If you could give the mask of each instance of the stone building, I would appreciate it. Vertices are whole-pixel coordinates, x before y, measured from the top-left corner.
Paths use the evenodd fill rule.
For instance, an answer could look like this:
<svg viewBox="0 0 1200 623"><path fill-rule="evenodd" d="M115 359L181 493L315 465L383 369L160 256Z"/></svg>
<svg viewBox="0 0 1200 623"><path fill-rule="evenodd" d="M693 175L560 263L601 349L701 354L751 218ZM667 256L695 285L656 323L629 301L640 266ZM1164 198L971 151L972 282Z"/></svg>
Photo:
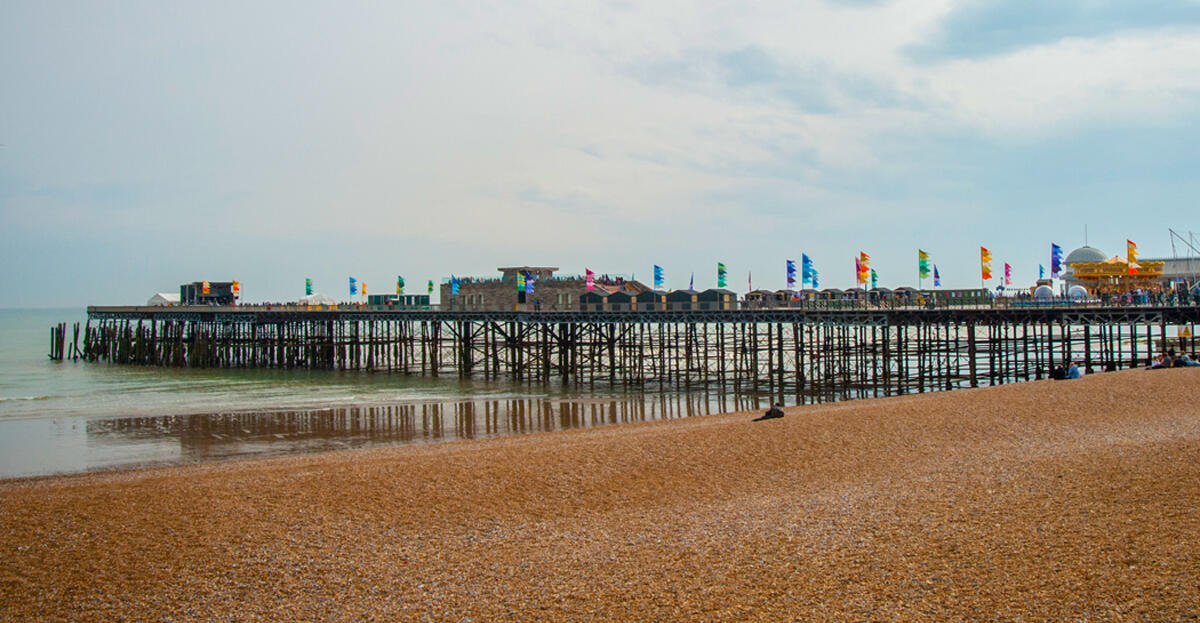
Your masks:
<svg viewBox="0 0 1200 623"><path fill-rule="evenodd" d="M443 283L440 288L442 308L471 311L498 310L576 311L580 309L580 299L587 292L585 277L581 275L556 275L558 267L531 266L499 267L500 277L456 277L459 287L457 295L452 295L450 281ZM597 274L594 279L596 286L607 293L626 292L632 296L650 289L637 281ZM533 281L533 292L529 294L519 286L520 280L527 275Z"/></svg>

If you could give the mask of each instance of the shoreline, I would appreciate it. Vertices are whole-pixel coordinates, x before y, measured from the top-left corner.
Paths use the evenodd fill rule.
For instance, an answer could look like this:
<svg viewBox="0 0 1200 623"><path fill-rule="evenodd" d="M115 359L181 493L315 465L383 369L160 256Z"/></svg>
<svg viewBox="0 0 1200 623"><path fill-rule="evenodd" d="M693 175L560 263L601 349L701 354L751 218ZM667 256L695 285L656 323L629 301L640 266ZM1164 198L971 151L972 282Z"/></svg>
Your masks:
<svg viewBox="0 0 1200 623"><path fill-rule="evenodd" d="M1183 618L1200 612L1200 412L1185 398L1200 389L1200 369L1101 373L1070 381L1045 381L786 408L786 418L752 423L753 411L491 438L0 481L0 618L95 620L224 619L537 620L721 620L947 618L1112 619Z"/></svg>

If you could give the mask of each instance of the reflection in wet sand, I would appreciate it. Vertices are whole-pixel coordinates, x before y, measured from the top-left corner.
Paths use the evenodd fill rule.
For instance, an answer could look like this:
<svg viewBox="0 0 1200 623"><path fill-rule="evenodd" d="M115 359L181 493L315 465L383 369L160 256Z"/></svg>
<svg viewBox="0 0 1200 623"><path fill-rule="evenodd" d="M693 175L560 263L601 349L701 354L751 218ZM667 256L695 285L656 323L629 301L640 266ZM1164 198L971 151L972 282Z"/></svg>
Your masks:
<svg viewBox="0 0 1200 623"><path fill-rule="evenodd" d="M693 393L689 394L642 394L603 398L507 398L416 404L401 404L272 412L245 412L190 415L95 419L86 422L87 470L151 464L189 463L238 457L267 456L397 444L439 442L551 431L757 409L767 404L767 396ZM164 452L164 447L176 447L178 452Z"/></svg>

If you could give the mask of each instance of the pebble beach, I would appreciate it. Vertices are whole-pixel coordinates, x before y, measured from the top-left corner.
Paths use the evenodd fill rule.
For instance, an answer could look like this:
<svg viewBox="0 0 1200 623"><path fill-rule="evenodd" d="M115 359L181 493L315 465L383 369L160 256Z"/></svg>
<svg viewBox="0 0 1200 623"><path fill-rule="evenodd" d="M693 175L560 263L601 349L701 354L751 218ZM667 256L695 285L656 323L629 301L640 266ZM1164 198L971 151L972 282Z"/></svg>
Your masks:
<svg viewBox="0 0 1200 623"><path fill-rule="evenodd" d="M751 423L757 413L738 413L489 439L0 482L0 621L910 621L1168 621L1200 619L1200 368L1096 374L1072 381L1038 381L997 387L789 408L782 419Z"/></svg>

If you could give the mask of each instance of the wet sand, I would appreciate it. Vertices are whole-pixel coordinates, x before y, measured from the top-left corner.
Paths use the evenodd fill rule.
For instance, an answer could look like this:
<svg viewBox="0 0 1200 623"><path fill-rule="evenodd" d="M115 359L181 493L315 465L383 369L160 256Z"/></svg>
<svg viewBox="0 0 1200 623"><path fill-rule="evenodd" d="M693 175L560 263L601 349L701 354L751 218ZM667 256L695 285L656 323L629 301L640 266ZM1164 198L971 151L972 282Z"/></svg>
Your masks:
<svg viewBox="0 0 1200 623"><path fill-rule="evenodd" d="M712 620L1192 620L1200 615L1200 368L1101 374L1064 382L1043 381L983 389L793 408L784 419L750 423L753 414L732 414L501 438L0 483L0 620L132 620Z"/></svg>

